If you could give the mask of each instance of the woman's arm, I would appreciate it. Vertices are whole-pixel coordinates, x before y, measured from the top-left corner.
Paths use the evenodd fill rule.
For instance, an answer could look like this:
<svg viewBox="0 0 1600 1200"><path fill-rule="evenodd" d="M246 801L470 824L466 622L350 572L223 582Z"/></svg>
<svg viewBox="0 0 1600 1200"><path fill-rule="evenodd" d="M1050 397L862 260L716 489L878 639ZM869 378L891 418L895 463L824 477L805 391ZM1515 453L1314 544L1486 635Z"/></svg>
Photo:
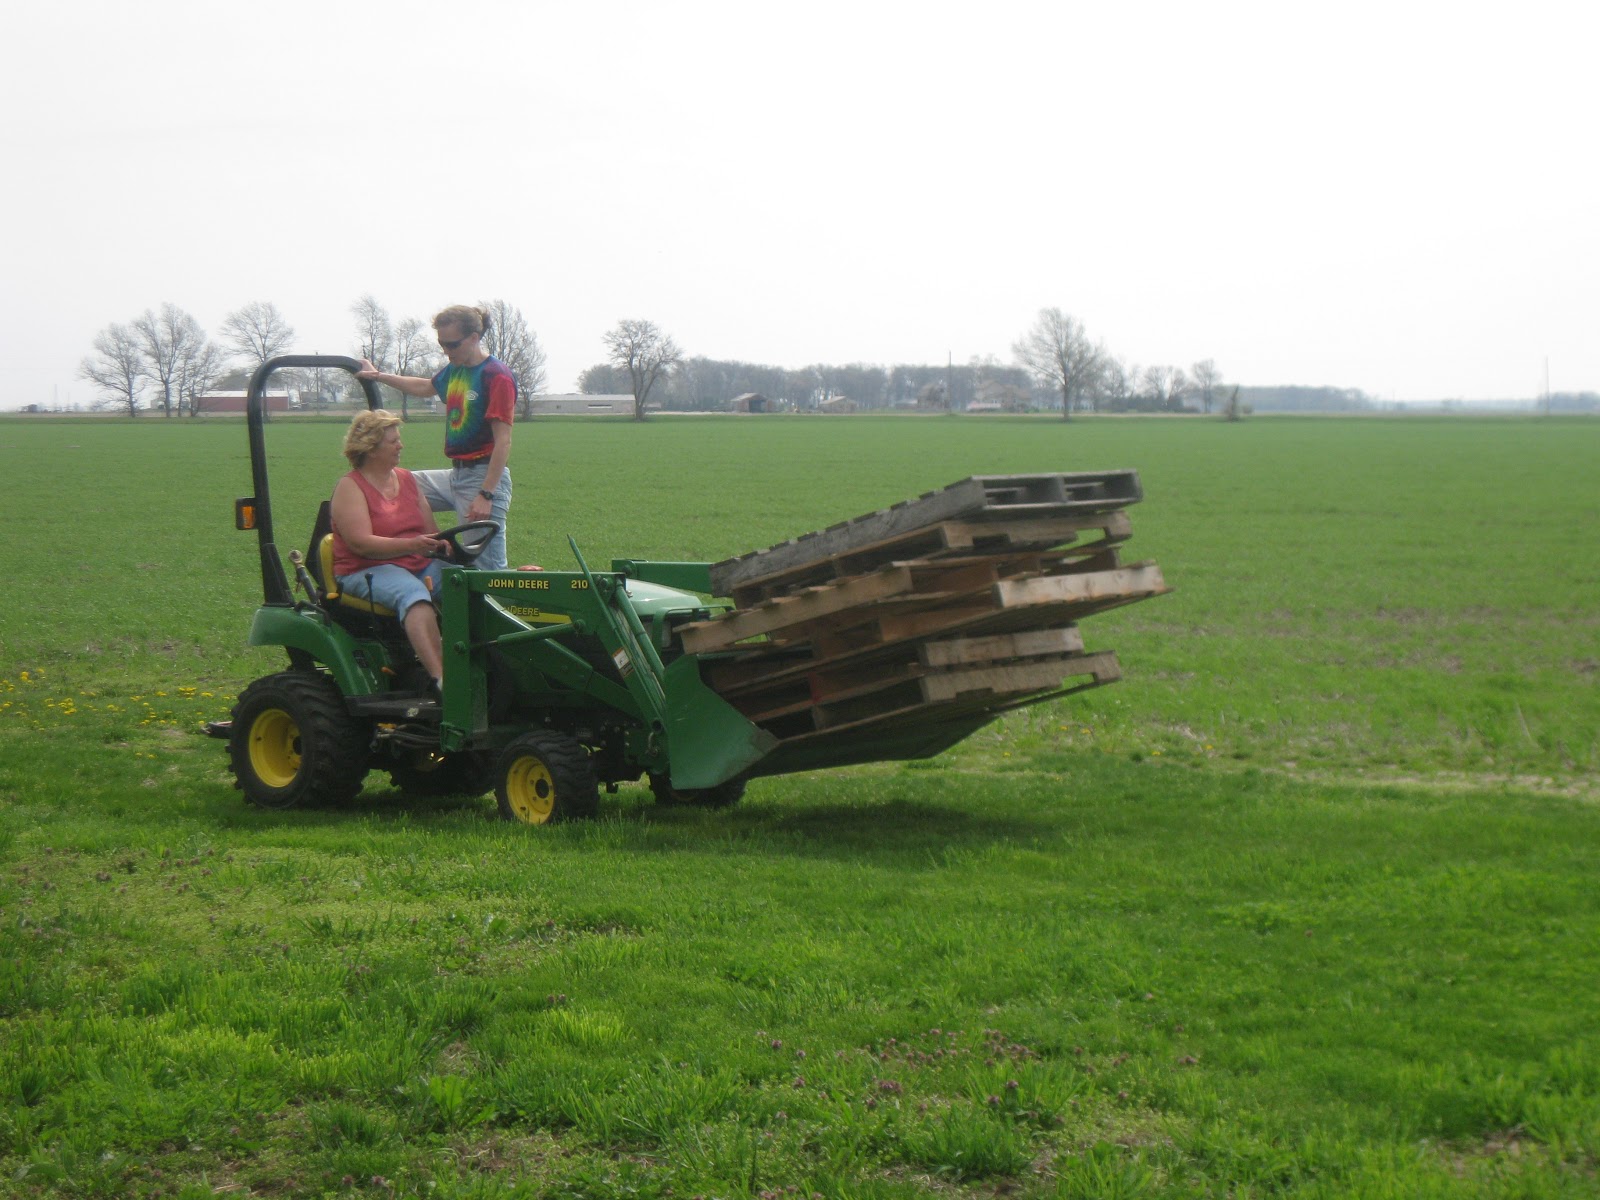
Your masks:
<svg viewBox="0 0 1600 1200"><path fill-rule="evenodd" d="M364 380L370 380L390 386L409 395L419 397L430 397L436 393L431 378L405 376L382 372L368 360L362 360L362 368L357 373L357 377Z"/></svg>

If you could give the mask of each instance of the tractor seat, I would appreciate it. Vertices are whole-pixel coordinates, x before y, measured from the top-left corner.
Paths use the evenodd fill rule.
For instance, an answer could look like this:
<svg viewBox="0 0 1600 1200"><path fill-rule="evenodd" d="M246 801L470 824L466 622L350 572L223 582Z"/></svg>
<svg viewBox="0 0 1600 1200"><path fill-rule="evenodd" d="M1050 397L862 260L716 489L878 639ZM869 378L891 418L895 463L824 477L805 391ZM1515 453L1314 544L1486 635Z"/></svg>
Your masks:
<svg viewBox="0 0 1600 1200"><path fill-rule="evenodd" d="M334 551L333 536L330 532L321 537L317 547L317 559L320 569L320 580L325 604L336 604L347 609L393 619L397 617L396 612L387 607L357 596L346 594L340 590L334 568Z"/></svg>
<svg viewBox="0 0 1600 1200"><path fill-rule="evenodd" d="M325 499L320 505L314 525L307 556L309 570L320 590L322 602L334 612L365 613L397 620L394 610L359 597L346 595L340 590L334 568L334 553L331 518L331 502Z"/></svg>

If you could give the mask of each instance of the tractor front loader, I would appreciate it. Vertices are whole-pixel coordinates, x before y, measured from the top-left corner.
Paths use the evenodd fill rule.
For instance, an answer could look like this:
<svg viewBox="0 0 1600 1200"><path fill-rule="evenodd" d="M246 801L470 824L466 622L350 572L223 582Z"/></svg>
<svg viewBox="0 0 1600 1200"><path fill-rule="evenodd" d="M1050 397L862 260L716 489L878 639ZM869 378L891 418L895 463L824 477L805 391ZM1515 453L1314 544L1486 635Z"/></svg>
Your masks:
<svg viewBox="0 0 1600 1200"><path fill-rule="evenodd" d="M750 778L829 766L936 754L1009 709L1118 679L1114 654L1084 651L1078 617L1167 591L1155 564L1120 565L1117 545L1129 535L1124 507L1141 498L1135 473L978 477L824 532L718 564L618 560L594 572L571 542L576 570L479 571L466 564L493 529L483 522L442 532L457 549L437 597L444 648L443 694L435 696L393 614L337 591L324 503L306 553L290 552L293 586L274 537L264 441L263 397L270 372L287 367L358 368L349 357L291 356L267 361L251 380L247 406L254 495L235 502L236 526L257 532L264 598L251 626L250 643L283 647L288 668L250 683L214 734L227 738L235 781L250 802L273 809L353 798L373 768L415 795L495 793L502 818L534 824L595 814L600 787L647 779L659 803L735 804ZM368 406L379 407L375 386L363 381Z"/></svg>

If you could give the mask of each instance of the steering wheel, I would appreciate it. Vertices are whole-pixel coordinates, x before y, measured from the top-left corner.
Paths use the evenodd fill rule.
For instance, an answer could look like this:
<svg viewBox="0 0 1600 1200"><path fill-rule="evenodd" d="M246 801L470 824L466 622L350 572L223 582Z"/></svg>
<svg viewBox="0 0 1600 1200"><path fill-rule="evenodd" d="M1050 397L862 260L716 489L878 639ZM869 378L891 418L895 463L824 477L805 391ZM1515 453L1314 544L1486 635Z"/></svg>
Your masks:
<svg viewBox="0 0 1600 1200"><path fill-rule="evenodd" d="M454 561L462 565L470 565L502 528L498 522L488 519L464 523L431 535L448 543L453 553ZM449 562L449 557L441 552L433 556Z"/></svg>

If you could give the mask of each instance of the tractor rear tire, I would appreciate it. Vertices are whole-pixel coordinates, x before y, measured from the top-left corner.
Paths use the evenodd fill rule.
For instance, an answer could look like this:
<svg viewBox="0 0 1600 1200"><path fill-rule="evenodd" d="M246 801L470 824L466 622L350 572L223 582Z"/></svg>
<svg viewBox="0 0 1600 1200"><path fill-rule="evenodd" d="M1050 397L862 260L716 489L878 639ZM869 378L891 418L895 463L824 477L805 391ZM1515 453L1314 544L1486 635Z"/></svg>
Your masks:
<svg viewBox="0 0 1600 1200"><path fill-rule="evenodd" d="M443 753L416 750L407 752L386 767L394 787L409 795L422 797L481 796L495 786L493 764L483 755L469 751Z"/></svg>
<svg viewBox="0 0 1600 1200"><path fill-rule="evenodd" d="M496 769L498 810L502 819L536 825L596 816L599 805L598 784L593 762L584 746L571 736L546 730L522 735L502 750Z"/></svg>
<svg viewBox="0 0 1600 1200"><path fill-rule="evenodd" d="M347 711L339 688L331 677L313 672L288 671L258 679L247 687L233 707L229 751L236 783L250 803L268 809L285 809L299 805L337 804L347 802L360 792L367 770L370 729Z"/></svg>
<svg viewBox="0 0 1600 1200"><path fill-rule="evenodd" d="M736 777L713 787L701 789L674 789L667 775L652 774L649 778L652 791L658 804L669 805L696 806L715 809L732 807L743 798L747 781L742 777Z"/></svg>

